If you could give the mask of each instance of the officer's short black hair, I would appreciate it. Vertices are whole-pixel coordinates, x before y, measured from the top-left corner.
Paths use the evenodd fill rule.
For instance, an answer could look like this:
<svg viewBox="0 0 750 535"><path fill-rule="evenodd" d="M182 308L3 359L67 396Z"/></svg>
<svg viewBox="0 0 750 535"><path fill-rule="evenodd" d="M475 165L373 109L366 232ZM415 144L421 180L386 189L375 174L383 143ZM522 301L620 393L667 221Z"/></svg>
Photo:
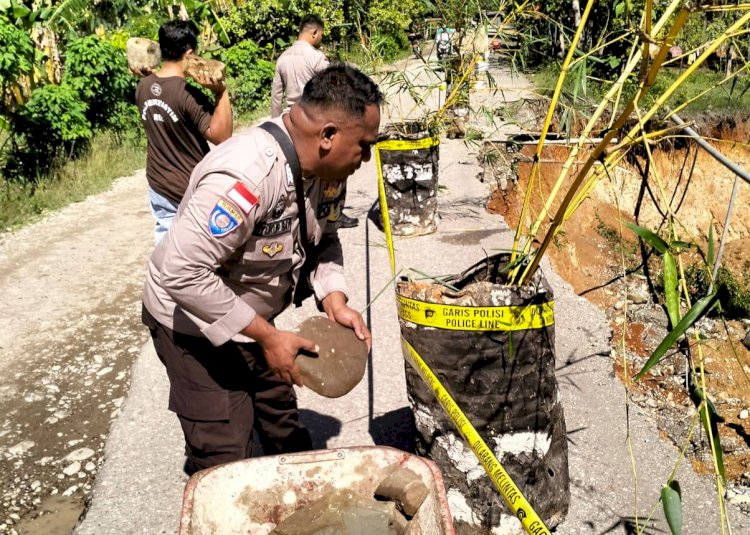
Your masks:
<svg viewBox="0 0 750 535"><path fill-rule="evenodd" d="M159 29L158 35L162 59L169 61L176 61L181 59L187 50L191 49L195 50L197 47L198 28L193 21L173 20L162 25Z"/></svg>
<svg viewBox="0 0 750 535"><path fill-rule="evenodd" d="M301 21L299 27L299 33L304 33L305 31L317 29L324 30L324 25L323 20L319 17L312 14L307 14Z"/></svg>
<svg viewBox="0 0 750 535"><path fill-rule="evenodd" d="M305 85L299 104L304 108L309 106L325 109L333 109L340 110L356 118L364 117L365 110L368 105L382 105L384 98L383 94L371 78L354 68L342 63L332 64L332 65L316 74Z"/></svg>

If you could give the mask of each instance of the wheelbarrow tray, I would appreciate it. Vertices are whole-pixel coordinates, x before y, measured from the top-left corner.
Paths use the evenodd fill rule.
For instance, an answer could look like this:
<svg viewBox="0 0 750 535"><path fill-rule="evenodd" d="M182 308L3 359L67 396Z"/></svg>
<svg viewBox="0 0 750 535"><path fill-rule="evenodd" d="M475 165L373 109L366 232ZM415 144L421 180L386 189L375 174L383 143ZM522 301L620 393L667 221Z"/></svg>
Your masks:
<svg viewBox="0 0 750 535"><path fill-rule="evenodd" d="M189 479L184 494L179 533L183 535L235 534L262 535L270 533L276 525L296 510L317 500L333 490L346 489L371 496L379 485L385 468L403 466L417 473L429 490L429 494L413 518L423 535L455 535L447 502L442 475L434 462L394 448L375 446L361 446L255 458L226 464L198 472Z"/></svg>

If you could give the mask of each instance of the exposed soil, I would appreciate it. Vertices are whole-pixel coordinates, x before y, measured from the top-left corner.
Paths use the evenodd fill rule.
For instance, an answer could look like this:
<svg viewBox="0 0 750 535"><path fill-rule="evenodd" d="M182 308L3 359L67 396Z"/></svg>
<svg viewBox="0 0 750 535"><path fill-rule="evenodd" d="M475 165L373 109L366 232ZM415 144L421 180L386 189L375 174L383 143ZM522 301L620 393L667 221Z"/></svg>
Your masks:
<svg viewBox="0 0 750 535"><path fill-rule="evenodd" d="M621 233L621 221L634 221L651 230L661 229L664 219L653 199L668 196L681 224L680 239L696 243L706 252L708 228L713 220L717 251L734 176L704 151L697 153L683 143L681 147L657 146L654 155L661 186L652 178L647 185L640 178L645 162L638 156L625 163L606 181L602 182L568 222L547 253L557 271L582 295L606 311L614 332L612 341L615 371L622 381L630 381L668 332L668 321L661 292L661 259L640 246L634 234L625 228ZM750 352L741 344L750 321L726 321L714 316L698 322L707 389L720 415L719 429L727 477L735 486L730 488L730 502L734 491L750 494L750 440ZM687 438L696 409L685 388L685 357L679 354L668 357L640 382L632 384L631 399L653 414L661 431L679 447L688 445L688 455L697 472L714 472L706 437L699 423ZM750 270L750 186L741 182L722 262L741 281ZM750 122L732 117L703 116L696 118L704 135L724 140L714 145L730 158L746 168L750 165L750 149L734 142L748 139ZM513 229L518 223L535 147L529 144L521 149L517 163L518 183L495 191L488 204L489 211L502 214ZM553 186L570 149L559 145L544 149L539 178L530 202L532 213L538 214ZM686 266L700 259L694 252L679 255ZM696 344L691 337L691 353L696 364L700 359ZM750 512L750 501L745 495L738 502L745 512ZM555 205L546 221L552 219Z"/></svg>

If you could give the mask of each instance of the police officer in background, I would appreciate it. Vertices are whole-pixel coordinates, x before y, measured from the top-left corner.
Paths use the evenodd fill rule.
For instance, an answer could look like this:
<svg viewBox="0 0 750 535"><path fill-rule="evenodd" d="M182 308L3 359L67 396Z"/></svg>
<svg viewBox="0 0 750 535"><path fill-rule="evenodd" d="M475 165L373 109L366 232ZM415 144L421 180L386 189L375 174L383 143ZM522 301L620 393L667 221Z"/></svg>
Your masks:
<svg viewBox="0 0 750 535"><path fill-rule="evenodd" d="M282 102L286 100L286 109L290 108L301 96L305 85L314 74L321 71L329 66L329 61L325 54L320 50L324 34L324 25L322 19L314 15L307 15L300 22L298 37L294 44L282 53L277 60L271 91L271 117L279 117L283 111ZM343 211L346 195L345 183L341 183L335 201L330 203L328 220L339 228L352 228L358 225L358 218L347 216Z"/></svg>
<svg viewBox="0 0 750 535"><path fill-rule="evenodd" d="M272 320L290 304L294 289L305 282L300 276L306 258L315 260L309 277L313 293L328 318L350 328L370 346L371 337L360 313L348 306L341 246L334 226L326 224L329 197L370 155L378 134L383 95L371 78L348 66L334 65L312 77L301 98L288 112L272 121L293 144L292 158L269 132L258 126L221 144L196 166L174 223L150 258L144 292L143 320L150 330L156 352L165 365L170 382L169 408L178 415L186 441L186 472L252 456L254 426L266 455L311 449L309 433L300 422L292 384L303 385L295 360L299 350L316 351L313 342L274 327ZM298 159L302 179L296 181L294 160ZM304 191L304 205L297 200L298 187Z"/></svg>

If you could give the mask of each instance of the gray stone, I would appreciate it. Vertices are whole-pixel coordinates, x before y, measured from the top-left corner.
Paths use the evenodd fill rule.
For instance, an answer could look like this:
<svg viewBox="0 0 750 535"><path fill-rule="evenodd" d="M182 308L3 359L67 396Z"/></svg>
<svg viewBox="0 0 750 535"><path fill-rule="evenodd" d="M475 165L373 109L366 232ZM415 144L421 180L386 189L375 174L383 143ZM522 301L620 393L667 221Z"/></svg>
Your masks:
<svg viewBox="0 0 750 535"><path fill-rule="evenodd" d="M645 325L650 324L664 329L668 329L668 319L667 315L661 307L653 305L655 306L646 306L634 307L628 310L628 315L631 321L639 322Z"/></svg>
<svg viewBox="0 0 750 535"><path fill-rule="evenodd" d="M366 367L368 351L366 343L358 339L353 330L318 315L303 321L297 328L297 334L314 342L319 349L317 358L299 354L296 363L303 378L304 385L320 395L331 398L341 397L349 392L361 381Z"/></svg>
<svg viewBox="0 0 750 535"><path fill-rule="evenodd" d="M750 330L749 330L742 341L743 345L748 349L750 349Z"/></svg>
<svg viewBox="0 0 750 535"><path fill-rule="evenodd" d="M76 450L75 450L64 457L64 460L71 461L80 461L85 460L91 457L95 454L94 450L87 448L81 448Z"/></svg>
<svg viewBox="0 0 750 535"><path fill-rule="evenodd" d="M649 293L647 287L640 285L629 288L627 292L627 296L630 301L635 304L646 304L649 300Z"/></svg>

